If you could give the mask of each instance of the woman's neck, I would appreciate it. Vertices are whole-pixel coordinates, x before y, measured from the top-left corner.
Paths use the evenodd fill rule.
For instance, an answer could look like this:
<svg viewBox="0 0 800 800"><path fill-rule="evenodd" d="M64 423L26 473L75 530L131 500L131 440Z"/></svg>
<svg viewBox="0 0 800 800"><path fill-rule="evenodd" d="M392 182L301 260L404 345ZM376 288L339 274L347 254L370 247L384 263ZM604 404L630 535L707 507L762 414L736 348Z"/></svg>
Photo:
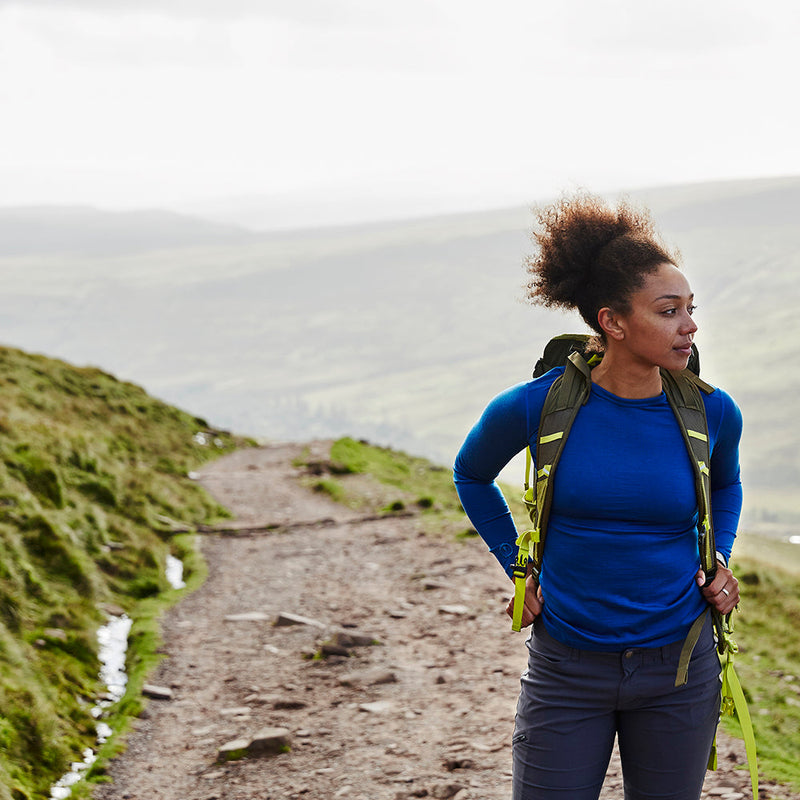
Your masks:
<svg viewBox="0 0 800 800"><path fill-rule="evenodd" d="M607 391L619 397L630 399L643 399L660 395L662 388L660 371L658 366L635 363L628 359L621 358L612 350L605 353L601 362L593 369L591 374L593 382Z"/></svg>

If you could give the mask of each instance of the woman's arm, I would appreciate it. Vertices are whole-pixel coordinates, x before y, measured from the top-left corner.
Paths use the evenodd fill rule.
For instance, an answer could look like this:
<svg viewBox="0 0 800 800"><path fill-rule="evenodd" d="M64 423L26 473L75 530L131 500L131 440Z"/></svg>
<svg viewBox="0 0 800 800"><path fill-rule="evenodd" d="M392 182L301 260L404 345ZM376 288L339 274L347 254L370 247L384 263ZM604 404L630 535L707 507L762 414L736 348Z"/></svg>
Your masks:
<svg viewBox="0 0 800 800"><path fill-rule="evenodd" d="M710 478L711 482L711 502L716 548L726 559L730 558L732 547L737 531L742 504L742 488L740 476L739 453L739 445L742 431L742 416L738 407L730 396L718 389L710 398L715 401L716 409L709 403L707 407L711 448Z"/></svg>
<svg viewBox="0 0 800 800"><path fill-rule="evenodd" d="M527 446L529 438L526 388L529 384L520 384L502 393L493 399L466 438L455 460L454 481L462 506L476 529L509 576L516 556L516 529L507 504L495 480L500 471L513 457Z"/></svg>

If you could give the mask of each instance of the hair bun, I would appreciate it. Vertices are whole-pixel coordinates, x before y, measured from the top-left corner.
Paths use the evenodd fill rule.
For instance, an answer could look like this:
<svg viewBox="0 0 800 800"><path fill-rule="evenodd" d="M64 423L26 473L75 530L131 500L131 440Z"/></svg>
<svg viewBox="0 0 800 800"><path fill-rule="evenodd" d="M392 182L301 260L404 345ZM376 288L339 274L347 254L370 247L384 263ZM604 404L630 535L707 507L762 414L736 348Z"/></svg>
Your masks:
<svg viewBox="0 0 800 800"><path fill-rule="evenodd" d="M660 240L649 212L644 209L635 209L625 200L612 207L598 195L580 194L572 197L563 197L555 203L535 209L536 223L532 236L538 252L526 259L526 269L531 277L527 287L529 301L549 307L576 308L589 326L602 335L597 322L597 311L606 306L626 309L630 296L642 284L645 275L653 271L663 262L676 263L676 257L668 252Z"/></svg>

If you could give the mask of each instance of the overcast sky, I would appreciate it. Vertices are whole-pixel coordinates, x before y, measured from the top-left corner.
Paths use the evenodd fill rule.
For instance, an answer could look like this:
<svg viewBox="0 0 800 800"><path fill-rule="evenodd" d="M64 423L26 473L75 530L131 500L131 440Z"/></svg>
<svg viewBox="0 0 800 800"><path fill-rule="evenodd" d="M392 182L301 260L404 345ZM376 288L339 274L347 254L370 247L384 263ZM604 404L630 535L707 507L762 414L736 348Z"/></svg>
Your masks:
<svg viewBox="0 0 800 800"><path fill-rule="evenodd" d="M455 0L0 0L0 204L86 203L109 208L186 207L198 201L254 195L291 210L299 225L528 203L575 185L598 190L743 177L800 174L797 98L799 72L800 4L791 0L503 0L497 3Z"/></svg>

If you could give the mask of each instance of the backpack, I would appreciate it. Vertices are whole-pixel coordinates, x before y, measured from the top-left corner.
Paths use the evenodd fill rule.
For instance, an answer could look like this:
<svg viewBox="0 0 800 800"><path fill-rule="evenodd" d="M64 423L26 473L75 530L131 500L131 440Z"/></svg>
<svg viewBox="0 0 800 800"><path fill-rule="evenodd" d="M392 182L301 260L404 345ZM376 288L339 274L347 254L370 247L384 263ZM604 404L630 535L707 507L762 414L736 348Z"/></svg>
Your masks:
<svg viewBox="0 0 800 800"><path fill-rule="evenodd" d="M583 334L565 334L549 340L532 373L535 379L556 366L564 366L564 373L554 381L543 404L536 444L536 473L531 486L531 450L527 447L523 501L533 526L519 536L516 543L519 549L513 569L515 595L512 630L520 631L528 565L537 584L541 570L547 526L552 502L554 474L572 425L580 409L589 398L591 387L591 368L602 359L601 353L586 354L590 336ZM701 566L709 584L715 576L717 562L710 502L710 446L702 393L710 394L715 388L699 378L700 363L697 348L693 343L687 369L678 372L661 369L663 390L676 418L692 464L699 512L698 538ZM733 667L733 655L739 649L731 637L730 613L724 617L711 607L693 623L681 653L675 687L687 683L689 661L709 611L714 623L718 651L724 659L722 671L722 711L736 716L743 732L751 774L754 798L758 798L755 741L744 695ZM716 769L716 742L709 759L709 769Z"/></svg>

